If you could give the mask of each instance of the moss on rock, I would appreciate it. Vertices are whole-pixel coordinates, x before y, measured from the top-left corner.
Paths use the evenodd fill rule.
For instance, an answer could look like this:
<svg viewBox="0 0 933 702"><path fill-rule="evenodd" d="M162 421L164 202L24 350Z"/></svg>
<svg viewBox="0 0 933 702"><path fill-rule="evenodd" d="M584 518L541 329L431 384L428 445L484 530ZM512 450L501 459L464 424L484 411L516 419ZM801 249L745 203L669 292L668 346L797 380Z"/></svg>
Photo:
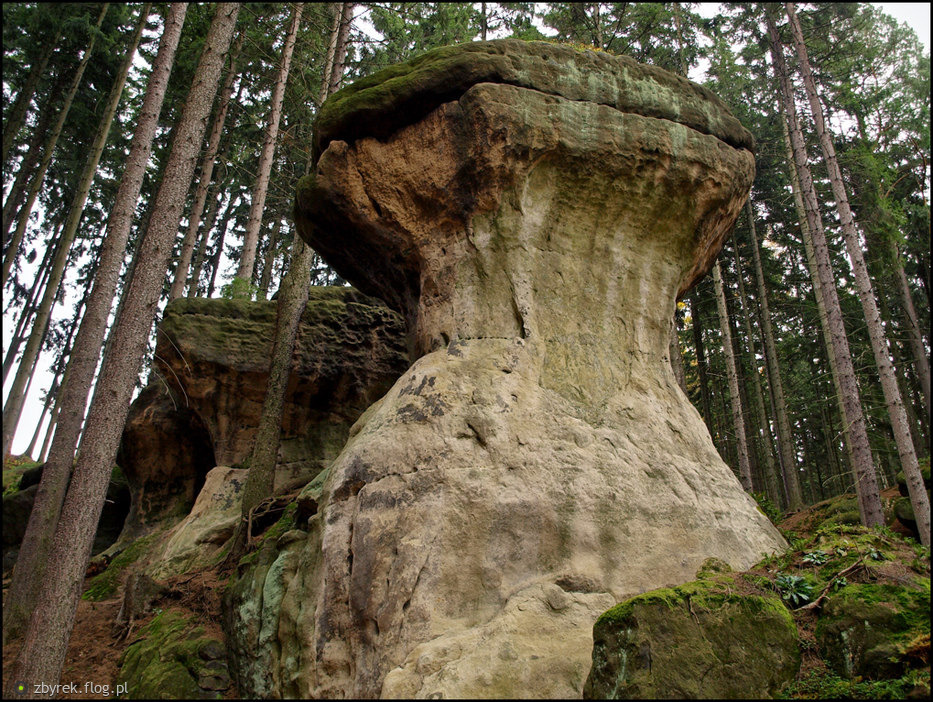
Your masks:
<svg viewBox="0 0 933 702"><path fill-rule="evenodd" d="M82 596L83 600L100 601L109 598L114 594L119 583L123 571L142 556L152 544L158 535L158 532L138 539L130 544L113 559L105 570L94 577L91 581L89 586Z"/></svg>
<svg viewBox="0 0 933 702"><path fill-rule="evenodd" d="M911 641L930 632L930 592L928 579L917 579L917 588L887 584L853 584L843 588L828 598L816 630L817 639L825 661L836 674L847 679L862 677L875 679L897 677L904 673L909 664L906 653Z"/></svg>
<svg viewBox="0 0 933 702"><path fill-rule="evenodd" d="M593 667L584 689L585 698L622 698L771 697L794 678L801 663L795 625L790 614L778 598L738 594L712 581L700 580L674 588L661 588L624 601L601 616L594 627Z"/></svg>
<svg viewBox="0 0 933 702"><path fill-rule="evenodd" d="M124 654L117 680L121 684L127 684L128 697L132 699L166 699L221 698L220 691L230 686L230 679L222 659L223 645L215 639L205 636L203 630L176 612L166 611L158 614L140 633L141 640L128 647Z"/></svg>

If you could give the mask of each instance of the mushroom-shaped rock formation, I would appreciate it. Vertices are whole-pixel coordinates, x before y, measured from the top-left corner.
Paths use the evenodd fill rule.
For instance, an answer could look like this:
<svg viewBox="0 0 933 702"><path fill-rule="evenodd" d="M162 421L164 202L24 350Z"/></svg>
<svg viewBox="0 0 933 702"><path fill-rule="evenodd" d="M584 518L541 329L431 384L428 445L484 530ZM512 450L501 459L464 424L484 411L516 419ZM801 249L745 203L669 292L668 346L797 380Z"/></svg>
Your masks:
<svg viewBox="0 0 933 702"><path fill-rule="evenodd" d="M666 354L675 298L708 271L747 196L754 174L751 137L714 95L686 80L629 59L542 42L502 40L442 48L362 80L329 98L318 118L316 172L299 183L296 210L299 233L354 285L385 300L407 318L416 363L360 418L333 467L278 621L282 693L305 696L579 697L590 666L593 622L613 602L648 589L686 582L709 556L743 568L785 543L720 458L699 415L676 385Z"/></svg>

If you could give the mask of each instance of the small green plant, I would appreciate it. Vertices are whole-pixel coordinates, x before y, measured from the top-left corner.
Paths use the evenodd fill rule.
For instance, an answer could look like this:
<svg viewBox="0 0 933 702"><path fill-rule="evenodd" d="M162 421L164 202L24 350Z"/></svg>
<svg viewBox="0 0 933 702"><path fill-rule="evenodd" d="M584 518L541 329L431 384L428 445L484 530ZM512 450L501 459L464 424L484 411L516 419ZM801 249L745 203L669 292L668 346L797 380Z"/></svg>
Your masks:
<svg viewBox="0 0 933 702"><path fill-rule="evenodd" d="M776 524L781 521L782 515L781 511L774 504L766 494L762 492L752 492L751 495L756 501L763 514L772 522Z"/></svg>
<svg viewBox="0 0 933 702"><path fill-rule="evenodd" d="M880 551L873 547L869 547L867 554L872 560L879 561L886 559L885 555Z"/></svg>
<svg viewBox="0 0 933 702"><path fill-rule="evenodd" d="M230 283L226 284L221 287L221 297L224 299L233 300L237 299L250 300L256 299L259 292L258 287L239 277L234 277Z"/></svg>
<svg viewBox="0 0 933 702"><path fill-rule="evenodd" d="M803 562L812 565L821 565L827 562L830 554L821 550L816 550L805 554L802 559Z"/></svg>
<svg viewBox="0 0 933 702"><path fill-rule="evenodd" d="M837 591L847 586L849 581L844 577L840 577L833 582L833 590Z"/></svg>
<svg viewBox="0 0 933 702"><path fill-rule="evenodd" d="M795 608L803 605L811 601L813 593L812 586L802 576L782 574L778 574L776 578L774 584L783 599L791 603Z"/></svg>

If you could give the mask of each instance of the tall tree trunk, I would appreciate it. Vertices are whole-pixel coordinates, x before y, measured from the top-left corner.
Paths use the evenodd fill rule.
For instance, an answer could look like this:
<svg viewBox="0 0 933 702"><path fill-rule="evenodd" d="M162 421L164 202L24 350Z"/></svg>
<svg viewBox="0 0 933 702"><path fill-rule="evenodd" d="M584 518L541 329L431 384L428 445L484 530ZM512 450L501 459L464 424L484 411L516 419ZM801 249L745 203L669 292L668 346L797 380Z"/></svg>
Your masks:
<svg viewBox="0 0 933 702"><path fill-rule="evenodd" d="M738 377L732 343L732 337L730 329L728 315L719 262L715 261L712 271L724 351L730 395L733 424L736 435L736 447L738 456L739 478L743 488L748 493L753 489L741 399L739 392Z"/></svg>
<svg viewBox="0 0 933 702"><path fill-rule="evenodd" d="M712 434L713 432L713 418L711 412L711 407L708 374L702 335L702 325L700 317L698 294L695 289L691 293L691 311L693 336L696 353L698 373L701 393L701 407L704 421Z"/></svg>
<svg viewBox="0 0 933 702"><path fill-rule="evenodd" d="M215 195L211 200L198 243L198 248L193 261L188 282L187 297L193 297L198 295L198 287L204 262L205 253L209 236L215 225L227 181L227 162L230 149L233 142L233 137L228 138L220 155L215 159L215 163L221 164L223 168L223 174L219 176L215 186ZM242 80L233 101L233 105L239 105L246 84Z"/></svg>
<svg viewBox="0 0 933 702"><path fill-rule="evenodd" d="M787 508L792 511L799 511L803 506L803 500L800 488L796 454L790 425L777 355L766 286L761 263L753 209L750 200L745 204L749 221L751 243L761 314L761 327L763 335L765 356L770 388L773 396L779 447L779 456L787 501Z"/></svg>
<svg viewBox="0 0 933 702"><path fill-rule="evenodd" d="M58 236L61 228L55 228L47 244L43 259L38 270L36 271L30 291L25 301L20 315L17 321L17 325L3 362L3 383L5 384L9 372L12 368L21 345L27 338L30 326L38 306L39 297L43 294L45 285L51 270L51 265L57 244L60 240Z"/></svg>
<svg viewBox="0 0 933 702"><path fill-rule="evenodd" d="M275 259L275 252L278 242L278 237L281 227L281 218L277 216L270 235L263 262L263 267L259 287L259 293L263 299L267 299L270 284L272 276L272 269Z"/></svg>
<svg viewBox="0 0 933 702"><path fill-rule="evenodd" d="M861 521L866 526L883 525L884 519L875 470L853 364L847 340L828 249L820 220L819 208L810 171L803 137L797 122L792 86L786 68L782 45L773 19L766 9L766 18L775 70L780 83L784 110L788 125L798 177L804 201L831 332L832 350L836 357L844 410L844 423L848 425Z"/></svg>
<svg viewBox="0 0 933 702"><path fill-rule="evenodd" d="M844 409L842 401L843 393L841 388L835 355L832 351L832 339L820 277L801 189L794 161L793 149L786 120L782 120L782 127L789 173L797 217L799 223L812 284L826 352L840 417L844 417ZM842 429L846 451L850 465L854 465L851 453L852 442L848 439L848 430L844 423Z"/></svg>
<svg viewBox="0 0 933 702"><path fill-rule="evenodd" d="M135 131L131 149L107 224L99 261L84 317L77 334L57 404L59 413L57 427L20 550L4 610L4 637L18 635L34 607L35 599L43 576L71 470L89 392L92 385L120 272L138 197L149 158L167 85L187 8L187 3L171 3Z"/></svg>
<svg viewBox="0 0 933 702"><path fill-rule="evenodd" d="M273 493L275 467L277 462L284 402L298 330L307 301L310 282L310 272L314 251L295 233L291 253L291 262L280 288L277 300L277 317L274 343L266 394L257 435L249 461L250 466L244 487L241 509L242 518L234 535L228 562L238 559L250 541L249 527L252 510L265 498ZM335 62L331 69L336 72L345 48L338 37ZM322 84L334 86L333 75L325 75ZM344 45L350 27L341 27L337 32L343 36ZM344 5L345 12L350 2Z"/></svg>
<svg viewBox="0 0 933 702"><path fill-rule="evenodd" d="M895 375L888 344L857 232L829 130L825 126L823 111L809 65L809 60L800 25L792 2L786 2L785 6L794 38L800 71L803 78L815 126L827 167L836 205L866 322L872 349L881 380L882 388L902 468L904 472L913 509L917 522L921 541L925 546L930 546L930 505L909 428L909 424Z"/></svg>
<svg viewBox="0 0 933 702"><path fill-rule="evenodd" d="M304 4L298 2L295 6L291 23L283 49L278 78L272 93L270 109L267 121L265 139L259 161L257 179L252 192L250 212L248 218L241 258L236 276L249 283L253 277L258 239L273 162L286 83L288 78L293 51Z"/></svg>
<svg viewBox="0 0 933 702"><path fill-rule="evenodd" d="M74 241L92 183L97 172L97 167L105 146L115 114L123 92L124 85L149 14L151 2L143 6L138 24L112 86L99 126L77 186L61 236L61 240L51 270L44 297L36 315L33 330L27 343L3 412L3 456L7 453L11 445L21 414L26 395L24 390L26 378L31 376L35 370L41 348L37 330L48 324L55 297L61 284L73 241Z"/></svg>
<svg viewBox="0 0 933 702"><path fill-rule="evenodd" d="M210 202L198 239L198 246L193 259L187 287L187 297L194 297L198 295L200 280L208 238L214 226L221 201L223 197L223 182L216 183L216 192L211 194Z"/></svg>
<svg viewBox="0 0 933 702"><path fill-rule="evenodd" d="M240 7L238 3L219 3L203 47L156 200L154 214L139 251L146 265L136 267L124 308L115 323L111 352L100 374L74 470L50 551L47 575L39 592L34 615L30 619L11 680L40 680L55 684L60 676L82 582L122 432L172 252L172 242L176 234L221 73Z"/></svg>
<svg viewBox="0 0 933 702"><path fill-rule="evenodd" d="M8 160L13 145L17 136L24 125L29 105L31 101L49 60L57 45L61 32L60 26L51 41L43 45L40 56L32 65L22 88L10 110L8 118L3 127L2 162L5 166Z"/></svg>
<svg viewBox="0 0 933 702"><path fill-rule="evenodd" d="M903 266L903 262L895 244L892 240L890 245L893 249L897 281L897 288L902 308L906 317L912 352L917 375L922 389L923 396L924 410L927 417L931 416L931 386L929 361L923 343L916 310Z"/></svg>
<svg viewBox="0 0 933 702"><path fill-rule="evenodd" d="M54 408L53 400L58 391L59 383L59 375L55 374L53 381L48 390L44 401L42 411L36 424L34 432L30 442L25 452L26 455L35 461L35 456L34 452L43 425L47 414L49 414L50 408Z"/></svg>
<svg viewBox="0 0 933 702"><path fill-rule="evenodd" d="M182 296L188 277L195 241L213 172L216 157L230 101L234 79L236 75L236 60L243 43L245 32L241 30L230 53L230 62L224 83L220 93L217 113L215 117L208 143L200 164L200 177L189 216L188 225L182 246L169 296L170 301Z"/></svg>
<svg viewBox="0 0 933 702"><path fill-rule="evenodd" d="M249 543L250 535L244 531L244 524L248 524L251 511L264 499L272 494L280 439L282 416L286 391L291 370L293 352L301 320L309 295L310 273L312 250L296 233L293 239L290 268L282 283L277 300L276 332L262 414L249 461L249 469L243 491L241 510L243 519L237 532L231 554L233 559L237 559Z"/></svg>
<svg viewBox="0 0 933 702"><path fill-rule="evenodd" d="M327 95L334 93L340 88L344 72L344 64L348 46L349 34L353 17L354 2L344 2L342 8L336 43L333 65L328 80L329 89Z"/></svg>
<svg viewBox="0 0 933 702"><path fill-rule="evenodd" d="M221 224L218 228L217 238L210 265L211 269L207 292L207 297L212 297L223 251L223 246L226 233L232 213L233 206L236 196L231 196L221 220Z"/></svg>
<svg viewBox="0 0 933 702"><path fill-rule="evenodd" d="M87 48L72 81L71 86L59 113L58 118L46 144L41 162L31 181L25 205L19 210L17 227L11 239L2 264L2 281L0 281L0 288L5 287L14 261L18 255L18 251L28 225L28 221L52 157L55 147L63 129L67 116L96 43L97 33L93 32ZM99 30L110 4L104 2L96 27Z"/></svg>
<svg viewBox="0 0 933 702"><path fill-rule="evenodd" d="M783 499L773 453L773 447L769 420L765 408L758 368L757 355L749 306L744 285L738 239L734 238L734 255L738 282L739 302L742 309L745 331L748 341L748 351L750 356L752 395L758 419L757 435L764 466L764 480L769 497L776 506L786 504Z"/></svg>

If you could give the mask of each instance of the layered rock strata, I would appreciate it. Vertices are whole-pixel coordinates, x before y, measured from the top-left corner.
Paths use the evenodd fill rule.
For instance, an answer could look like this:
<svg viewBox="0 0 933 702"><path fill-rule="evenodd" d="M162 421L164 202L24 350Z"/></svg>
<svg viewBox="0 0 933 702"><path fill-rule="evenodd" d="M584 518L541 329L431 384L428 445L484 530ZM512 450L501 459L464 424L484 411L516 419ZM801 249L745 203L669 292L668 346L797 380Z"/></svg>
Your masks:
<svg viewBox="0 0 933 702"><path fill-rule="evenodd" d="M505 40L441 49L365 79L327 100L319 117L316 171L300 183L296 211L299 233L360 290L381 296L407 318L416 363L358 420L325 485L301 549L291 542L283 568L289 573L277 613L276 694L310 697L579 697L589 669L593 622L612 602L648 589L688 581L708 556L742 569L785 543L717 454L701 418L676 385L666 353L675 298L708 270L746 198L754 174L751 137L711 93L669 73L622 58L546 43Z"/></svg>
<svg viewBox="0 0 933 702"><path fill-rule="evenodd" d="M153 382L134 402L124 433L118 462L126 473L133 499L125 535L135 537L157 524L180 520L191 508L208 472L216 466L240 466L249 456L262 411L275 328L277 302L186 298L169 303L158 329ZM409 366L402 321L399 316L377 301L347 287L312 288L299 330L283 414L281 442L275 480L277 489L301 486L330 464L346 442L350 426L371 403L380 397Z"/></svg>

